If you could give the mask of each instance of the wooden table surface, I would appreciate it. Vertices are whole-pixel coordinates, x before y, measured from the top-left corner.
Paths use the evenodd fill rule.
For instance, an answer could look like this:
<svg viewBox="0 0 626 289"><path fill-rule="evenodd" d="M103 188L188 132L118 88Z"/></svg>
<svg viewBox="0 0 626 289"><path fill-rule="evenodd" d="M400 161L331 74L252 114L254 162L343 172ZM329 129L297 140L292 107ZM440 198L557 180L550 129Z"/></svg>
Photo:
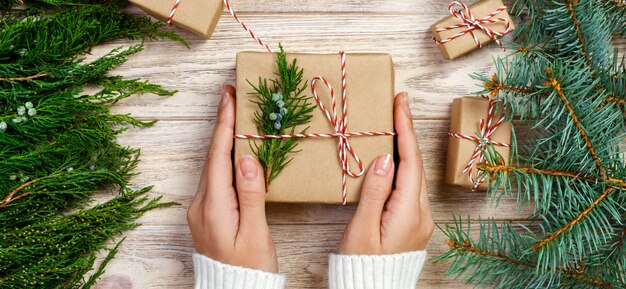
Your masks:
<svg viewBox="0 0 626 289"><path fill-rule="evenodd" d="M181 206L151 211L139 220L144 225L126 234L127 239L96 288L193 288L193 267L191 257L194 248L186 221L186 210L196 190L199 174L212 133L221 84L235 82L235 54L241 50L261 50L225 11L211 40L207 41L179 29L175 30L190 43L191 49L170 41L145 42L146 50L134 56L115 72L127 77L147 79L179 91L175 96L161 97L152 95L134 96L120 102L113 110L118 113L130 113L143 120L159 120L153 128L132 129L118 138L121 143L143 149L137 176L131 182L138 187L154 184L153 196L163 195L165 200L180 202ZM471 192L466 188L456 188L443 184L447 146L451 99L476 91L478 82L469 78L471 73L492 73L492 57L505 53L493 45L454 61L444 60L431 39L430 25L446 15L449 1L407 0L358 0L346 1L312 0L273 1L265 0L238 0L231 3L241 16L260 36L271 44L283 43L289 51L306 52L382 52L391 54L395 63L396 91L409 91L415 128L425 162L430 199L435 219L439 225L451 224L454 214L475 219L488 217L503 221L522 222L529 214L529 208L520 210L514 199L502 200L497 208L493 207L484 192ZM327 288L327 256L337 249L344 227L355 211L354 206L269 204L267 208L268 220L278 252L280 271L287 274L287 288ZM472 288L444 276L448 264L428 261L421 274L418 288ZM430 258L440 255L447 250L443 233L436 231L427 248ZM95 55L130 42L121 41L101 46L94 50ZM144 14L139 9L129 8L133 13ZM624 40L616 40L618 46L624 47Z"/></svg>

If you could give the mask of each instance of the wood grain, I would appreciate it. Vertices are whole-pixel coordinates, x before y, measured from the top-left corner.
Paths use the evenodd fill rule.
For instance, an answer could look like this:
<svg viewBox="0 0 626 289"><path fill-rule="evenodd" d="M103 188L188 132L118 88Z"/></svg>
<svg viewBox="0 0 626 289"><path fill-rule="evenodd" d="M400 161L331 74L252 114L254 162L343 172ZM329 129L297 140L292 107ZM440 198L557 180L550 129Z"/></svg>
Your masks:
<svg viewBox="0 0 626 289"><path fill-rule="evenodd" d="M504 53L499 48L491 47L477 51L470 56L451 62L444 59L439 55L439 51L432 43L428 19L433 19L436 15L429 17L382 15L374 17L350 14L304 15L279 14L275 15L249 15L250 23L254 23L255 31L272 36L265 38L274 45L280 40L290 51L309 52L336 52L343 49L349 52L384 52L392 55L395 66L397 91L409 91L411 98L411 104L415 119L448 119L449 104L453 98L477 91L476 83L467 74L471 72L480 72L489 74L492 69L491 57ZM174 96L166 98L147 96L129 98L120 103L116 111L133 114L142 118L192 119L214 117L215 107L218 101L218 93L222 83L234 83L235 53L240 50L259 50L258 45L254 45L231 19L224 17L210 41L204 41L184 32L191 45L190 50L179 44L165 41L146 43L146 50L115 71L125 76L147 78L170 89L176 89L180 92ZM372 41L382 44L373 48ZM110 44L106 49L112 48L120 44Z"/></svg>
<svg viewBox="0 0 626 289"><path fill-rule="evenodd" d="M149 79L179 93L169 97L149 95L134 96L121 101L113 110L118 113L129 113L142 119L160 121L152 128L130 130L119 138L120 143L142 149L142 161L138 168L139 174L130 181L138 187L154 184L153 196L162 195L166 200L180 202L180 206L148 212L140 221L145 225L127 234L128 238L96 287L100 289L127 288L193 288L193 272L191 254L194 249L185 219L186 209L194 195L214 124L219 91L222 84L235 82L235 53L241 50L261 50L225 11L211 40L207 41L177 28L168 28L182 35L190 44L190 49L168 40L145 42L145 51L132 57L114 72L127 77ZM403 0L333 1L323 0L270 1L266 0L237 0L232 3L241 16L260 36L271 44L283 43L289 51L318 53L345 50L349 52L383 52L392 54L395 65L397 91L409 91L415 128L425 162L430 198L436 221L441 224L451 223L453 214L471 218L490 217L503 222L523 222L533 209L527 207L520 209L514 199L503 199L496 208L484 192L470 192L465 188L447 186L442 183L446 156L448 123L452 99L478 91L477 82L467 75L473 73L490 74L494 71L492 58L509 52L490 46L454 61L444 60L431 40L430 25L448 14L449 1ZM288 278L287 288L326 288L327 255L336 249L345 225L351 218L355 208L324 205L268 204L267 209L269 222L278 251L281 272L286 273ZM472 288L443 276L447 263L435 264L428 262L422 273L418 288ZM446 250L445 238L438 230L428 246L429 256L438 256ZM119 46L127 46L137 42L117 41L95 48L90 59ZM617 38L613 43L623 51L626 46L626 40ZM128 7L131 14L144 15L138 8ZM101 194L100 199L110 198L110 194Z"/></svg>
<svg viewBox="0 0 626 289"><path fill-rule="evenodd" d="M155 185L153 193L163 195L168 199L185 205L162 210L145 220L144 224L186 225L185 210L196 191L200 172L205 160L205 153L211 137L213 121L160 121L154 127L146 129L136 129L121 136L119 142L125 145L132 145L142 149L142 160L138 169L141 174L133 178L132 182L139 186ZM521 220L530 214L528 208L520 211L516 202L510 198L502 200L497 208L491 205L484 191L470 192L468 188L443 185L443 180L446 152L443 148L447 145L447 121L437 121L415 120L414 124L418 137L425 162L431 202L436 220L449 220L452 214L458 214L475 218L479 216L511 220ZM303 205L269 204L268 209L268 221L273 224L290 224L313 223L344 224L349 221L354 211L354 207L343 208L331 205ZM504 210L508 215L499 215Z"/></svg>

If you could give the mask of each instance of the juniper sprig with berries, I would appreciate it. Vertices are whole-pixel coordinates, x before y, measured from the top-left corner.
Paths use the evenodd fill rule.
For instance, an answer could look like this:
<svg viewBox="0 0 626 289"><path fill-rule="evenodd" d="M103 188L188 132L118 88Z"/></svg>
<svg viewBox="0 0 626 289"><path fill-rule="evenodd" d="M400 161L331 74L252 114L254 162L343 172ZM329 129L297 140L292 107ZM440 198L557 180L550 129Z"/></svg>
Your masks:
<svg viewBox="0 0 626 289"><path fill-rule="evenodd" d="M304 133L309 127L300 128L310 122L314 106L308 101L312 98L304 93L309 83L303 80L303 70L297 64L297 58L288 63L283 47L279 45L280 52L278 52L276 62L278 66L277 78L269 80L260 78L257 86L248 81L255 91L251 94L257 97L249 101L256 103L259 109L254 114L254 119L258 134L263 135L276 135ZM290 155L297 152L297 138L288 138L284 139L264 139L259 143L250 140L251 147L263 167L267 187L272 181L292 159Z"/></svg>
<svg viewBox="0 0 626 289"><path fill-rule="evenodd" d="M159 31L163 24L151 22L149 18L131 16L120 6L98 1L41 0L37 1L6 1L2 3L3 18L0 24L0 288L90 288L104 271L105 266L118 250L121 240L111 249L106 244L138 225L134 221L146 211L171 204L145 195L150 188L133 188L128 182L138 162L139 150L117 144L116 137L128 127L149 127L153 123L139 121L128 115L118 115L110 112L110 107L123 98L140 93L169 95L173 93L153 84L137 79L127 79L110 74L115 67L125 62L127 58L143 49L142 44L116 49L90 62L81 59L94 46L112 40L124 38L135 39L161 37L176 38L173 34ZM112 192L112 199L100 204L94 203L93 194L101 191ZM94 269L97 253L108 252L103 262ZM100 88L96 93L84 93L84 86Z"/></svg>
<svg viewBox="0 0 626 289"><path fill-rule="evenodd" d="M520 288L626 288L626 162L623 151L626 99L626 62L612 45L613 37L624 37L626 22L626 6L623 1L604 0L567 0L563 1L520 0L512 2L512 12L523 20L516 34L516 41L508 45L513 54L495 60L496 73L492 75L474 74L485 89L477 94L486 94L504 103L511 112L507 117L516 126L530 128L530 132L513 138L511 162L507 166L501 162L501 157L488 145L485 149L486 162L477 167L489 177L488 195L497 200L504 196L515 196L521 206L529 206L533 211L527 222L520 224L502 224L490 219L476 221L479 226L471 226L470 220L455 219L454 224L444 226L443 231L448 238L449 251L436 260L452 260L447 273L480 287L515 289Z"/></svg>

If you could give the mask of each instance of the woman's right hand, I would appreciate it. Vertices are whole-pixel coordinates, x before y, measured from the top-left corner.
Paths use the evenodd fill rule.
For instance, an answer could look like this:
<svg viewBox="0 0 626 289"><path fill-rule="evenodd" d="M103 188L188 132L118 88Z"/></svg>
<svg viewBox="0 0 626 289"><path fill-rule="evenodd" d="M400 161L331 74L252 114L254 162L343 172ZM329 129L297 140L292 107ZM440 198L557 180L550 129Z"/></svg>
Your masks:
<svg viewBox="0 0 626 289"><path fill-rule="evenodd" d="M399 162L395 188L392 193L392 188L394 176L394 163L391 155L381 155L369 169L362 186L360 200L357 209L353 218L346 228L339 249L339 254L354 255L369 255L392 254L420 250L424 250L435 228L428 197L422 157L419 150L409 106L407 93L400 93L395 97L394 112L394 122L398 137Z"/></svg>

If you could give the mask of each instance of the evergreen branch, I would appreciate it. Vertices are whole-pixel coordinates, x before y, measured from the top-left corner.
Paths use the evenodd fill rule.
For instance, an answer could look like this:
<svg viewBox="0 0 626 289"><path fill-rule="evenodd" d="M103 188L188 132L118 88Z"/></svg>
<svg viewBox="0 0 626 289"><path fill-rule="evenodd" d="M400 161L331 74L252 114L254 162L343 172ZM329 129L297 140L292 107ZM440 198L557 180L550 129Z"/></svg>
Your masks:
<svg viewBox="0 0 626 289"><path fill-rule="evenodd" d="M113 68L125 62L129 56L142 50L143 44L133 45L126 49L117 49L88 63L81 59L93 46L121 38L139 39L166 36L168 32L158 31L164 24L152 21L147 17L133 17L116 5L93 5L92 0L32 0L25 3L26 9L4 17L0 25L0 150L0 220L0 288L90 288L102 274L107 264L118 250L120 243L110 250L98 268L93 268L97 252L106 249L104 244L114 236L138 226L134 221L146 211L174 204L144 197L150 188L131 190L128 180L133 175L139 159L139 150L115 143L117 136L129 127L147 127L155 123L139 121L128 115L115 115L109 110L112 104L135 93L173 94L159 86L137 79L127 79L109 74ZM89 208L93 193L108 190L117 194L112 200ZM84 86L100 87L100 91L93 94L83 94ZM86 281L84 275L94 269L95 273ZM11 7L15 0L3 1Z"/></svg>
<svg viewBox="0 0 626 289"><path fill-rule="evenodd" d="M280 51L277 55L278 72L274 74L279 78L269 80L260 78L257 86L247 81L253 88L256 98L250 101L258 105L259 110L254 113L254 119L259 135L276 135L300 133L304 133L307 128L300 128L309 123L314 107L309 101L310 97L303 94L308 84L306 80L302 85L303 70L297 66L297 58L289 64L283 48L280 44ZM260 145L250 140L252 150L259 160L264 170L266 187L274 180L286 165L290 163L292 159L289 155L297 152L297 138L289 138L285 139L262 139Z"/></svg>
<svg viewBox="0 0 626 289"><path fill-rule="evenodd" d="M34 79L47 76L49 75L46 73L38 73L38 74L30 76L24 77L16 77L4 78L0 77L0 81L25 81Z"/></svg>
<svg viewBox="0 0 626 289"><path fill-rule="evenodd" d="M547 67L546 71L548 79L544 84L545 86L549 86L553 87L557 95L565 107L569 114L574 124L578 130L588 149L589 153L594 160L602 178L606 178L606 170L597 154L595 149L591 142L587 133L585 129L580 122L576 112L568 101L563 90L562 91L561 85L557 79L552 76L551 70Z"/></svg>
<svg viewBox="0 0 626 289"><path fill-rule="evenodd" d="M474 246L472 246L470 241L466 239L462 245L449 238L446 243L451 250L459 252L472 254L490 258L496 259L500 262L509 263L516 266L519 266L534 270L536 265L530 263L518 261L501 253L496 253L484 250ZM556 272L564 275L569 278L582 281L585 283L600 287L601 288L615 288L612 284L590 276L585 275L583 272L570 269L564 269L560 272ZM558 287L563 288L569 288L567 282Z"/></svg>
<svg viewBox="0 0 626 289"><path fill-rule="evenodd" d="M92 287L105 272L105 269L108 264L115 256L119 251L121 245L125 241L126 237L123 237L113 248L109 250L109 252L100 264L95 272L89 278L82 287L82 289L88 289Z"/></svg>
<svg viewBox="0 0 626 289"><path fill-rule="evenodd" d="M611 267L614 266L623 268L626 263L626 223L623 223L616 227L615 233L612 238L595 253L590 255L588 263L590 264L589 269L607 273L611 273L612 269ZM621 219L626 221L626 214L624 214Z"/></svg>
<svg viewBox="0 0 626 289"><path fill-rule="evenodd" d="M437 259L454 259L446 274L453 274L478 287L492 286L497 289L556 288L581 289L626 288L626 229L626 173L623 152L626 88L624 57L610 47L613 33L624 33L626 10L613 0L514 0L511 7L512 13L521 17L516 33L516 43L508 45L516 53L496 60L496 75L472 75L482 83L483 90L476 94L488 94L502 102L510 113L506 116L509 120L519 117L521 123L530 123L531 129L523 134L524 141L518 146L515 133L512 139L511 160L507 166L491 145L484 148L485 163L477 165L481 175L489 176L488 192L496 202L509 192L517 193L517 200L521 207L527 201L533 200L532 229L520 224L522 231L515 230L508 224L497 227L493 224L481 223L478 240L473 242L459 221L444 230L449 239L450 251Z"/></svg>
<svg viewBox="0 0 626 289"><path fill-rule="evenodd" d="M613 31L622 35L626 34L626 23L623 18L626 17L626 2L622 0L601 0L600 2L604 4L607 9L607 12L612 18L609 25Z"/></svg>
<svg viewBox="0 0 626 289"><path fill-rule="evenodd" d="M531 268L534 268L534 265L516 260L510 257L508 257L501 253L495 253L486 251L476 247L472 246L470 241L467 239L464 240L463 244L459 244L451 239L447 239L446 243L451 250L479 255L481 256L495 258L501 261L515 265L519 266L523 266Z"/></svg>
<svg viewBox="0 0 626 289"><path fill-rule="evenodd" d="M485 169L494 181L489 183L489 190L493 193L496 188L503 187L505 191L510 188L510 182L503 186L503 181L513 179L517 180L517 187L525 190L526 198L530 200L532 192L537 203L535 217L542 220L541 227L543 232L543 237L539 238L532 237L534 250L528 249L528 255L537 252L539 263L544 271L548 267L555 268L569 264L570 260L583 261L585 254L592 254L600 249L607 240L611 238L621 222L619 217L626 202L626 194L596 193L598 190L608 188L614 191L624 192L623 187L619 190L611 187L608 182L578 174L557 171L537 170L539 169L486 165L482 164L478 166L480 170ZM624 181L615 178L616 183L624 186ZM613 224L610 219L619 220ZM522 199L520 192L518 200ZM582 247L588 252L582 252Z"/></svg>
<svg viewBox="0 0 626 289"><path fill-rule="evenodd" d="M506 92L512 92L516 93L520 95L532 95L537 93L539 91L537 89L526 87L516 87L507 85L503 82L499 81L497 74L494 73L491 79L484 81L483 85L487 91L488 91L492 98L497 96L501 91ZM604 100L604 102L611 102L615 103L619 105L626 105L625 97L618 97L611 95L607 95ZM518 48L518 52L524 53L528 51L526 47ZM619 80L618 76L617 74L612 77L615 81ZM604 91L606 91L602 85L598 85L598 88ZM546 96L547 92L542 95ZM549 77L547 80L550 81Z"/></svg>
<svg viewBox="0 0 626 289"><path fill-rule="evenodd" d="M573 26L576 33L577 38L580 45L583 56L591 74L590 75L592 80L594 80L596 71L595 72L594 66L591 60L590 54L584 38L582 29L577 17L576 12L574 8L575 5L578 5L580 0L566 0L566 4L567 10L570 13ZM596 83L596 86L601 90L605 90L603 86L599 83Z"/></svg>
<svg viewBox="0 0 626 289"><path fill-rule="evenodd" d="M567 10L571 16L572 23L574 27L579 43L581 47L582 53L591 73L593 78L594 69L588 52L586 43L584 39L582 30L575 11L574 6L578 4L580 0L566 0L566 4Z"/></svg>
<svg viewBox="0 0 626 289"><path fill-rule="evenodd" d="M486 89L490 90L491 97L496 97L500 91L511 91L520 93L525 94L532 94L537 92L536 90L528 88L516 87L506 85L498 80L497 74L493 74L491 80L485 81L483 85Z"/></svg>
<svg viewBox="0 0 626 289"><path fill-rule="evenodd" d="M470 238L471 225L468 218L466 225L461 219L454 218L455 226L446 225L442 230L448 239L446 243L450 249L443 255L436 258L435 262L450 259L454 259L445 275L466 276L468 282L473 282L478 287L492 287L498 289L553 288L599 289L614 288L623 288L618 285L624 283L613 277L588 273L579 268L565 267L549 267L544 270L539 270L541 266L535 255L525 253L527 247L531 245L530 240L516 230L509 224L498 225L494 220L479 220L479 235L476 242ZM521 227L526 231L531 232L527 227Z"/></svg>
<svg viewBox="0 0 626 289"><path fill-rule="evenodd" d="M127 4L127 0L25 0L4 0L0 2L0 11L8 14L12 12L31 13L40 13L44 11L49 12L57 11L65 9L70 9L78 7L83 7L97 5L115 5L121 7ZM19 8L15 8L16 4L20 6Z"/></svg>
<svg viewBox="0 0 626 289"><path fill-rule="evenodd" d="M552 170L540 169L525 167L518 167L502 165L492 165L485 163L480 163L476 165L478 169L493 174L499 172L509 173L518 172L523 172L528 174L566 177L572 179L578 179L587 181L591 183L598 183L603 181L609 187L620 190L626 190L626 181L619 179L610 177L605 179L599 179L593 176L585 175L578 173Z"/></svg>
<svg viewBox="0 0 626 289"><path fill-rule="evenodd" d="M555 232L546 235L544 239L538 242L529 250L535 251L547 246L555 240L561 235L577 224L591 212L601 202L613 192L616 191L612 188L607 188L598 198L594 200L592 204L564 226L559 229Z"/></svg>
<svg viewBox="0 0 626 289"><path fill-rule="evenodd" d="M89 209L84 209L48 222L37 222L30 225L10 230L0 230L0 259L0 271L3 279L1 284L2 288L47 287L53 287L62 286L66 288L77 288L82 281L82 276L91 269L96 259L96 252L103 249L106 241L124 231L137 227L136 220L148 210L159 207L173 205L173 203L162 203L159 198L150 199L145 196L150 187L135 191L126 191L122 194L106 202Z"/></svg>
<svg viewBox="0 0 626 289"><path fill-rule="evenodd" d="M33 184L39 180L35 179L24 183L20 185L9 193L7 195L0 204L0 208L2 208L6 205L14 201L26 196L30 195L32 192L26 192L19 195L15 197L13 197L14 195L23 189Z"/></svg>
<svg viewBox="0 0 626 289"><path fill-rule="evenodd" d="M0 208L2 208L7 205L14 201L18 200L24 197L31 195L32 193L31 191L27 191L17 196L9 198L5 198L1 204L0 203Z"/></svg>
<svg viewBox="0 0 626 289"><path fill-rule="evenodd" d="M570 60L585 67L590 72L592 82L598 75L599 71L608 67L611 61L611 51L610 47L611 31L606 5L595 0L566 0L548 4L549 8L541 15L533 20L541 24L546 31L533 31L542 42L546 52L564 60Z"/></svg>

